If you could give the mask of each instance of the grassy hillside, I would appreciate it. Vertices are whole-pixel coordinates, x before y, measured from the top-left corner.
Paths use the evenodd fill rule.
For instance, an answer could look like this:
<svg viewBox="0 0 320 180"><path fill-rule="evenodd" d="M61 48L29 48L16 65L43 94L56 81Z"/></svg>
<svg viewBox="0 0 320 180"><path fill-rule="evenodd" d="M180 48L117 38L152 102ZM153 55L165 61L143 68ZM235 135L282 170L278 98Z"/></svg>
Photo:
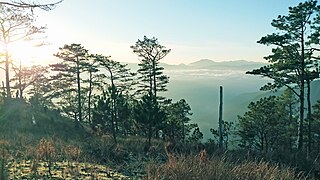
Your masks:
<svg viewBox="0 0 320 180"><path fill-rule="evenodd" d="M76 128L74 124L71 120L58 115L55 111L43 109L35 114L31 114L30 106L20 99L15 99L6 103L0 110L2 115L0 121L0 179L191 179L195 178L208 179L270 179L270 177L278 177L281 179L288 179L297 178L296 172L292 169L269 164L262 162L254 162L239 157L239 155L233 156L234 152L223 155L219 153L214 153L216 148L212 148L210 144L204 145L189 143L182 145L188 149L188 153L183 154L177 153L180 146L172 146L170 151L166 150L167 145L161 140L152 139L152 147L147 152L145 149L147 138L136 136L123 136L118 138L118 144L114 144L111 136L107 134L96 134L84 125L80 128ZM208 153L205 151L199 151L204 148L208 149ZM257 169L251 169L254 165ZM238 157L237 161L234 157ZM228 172L228 176L224 175Z"/></svg>

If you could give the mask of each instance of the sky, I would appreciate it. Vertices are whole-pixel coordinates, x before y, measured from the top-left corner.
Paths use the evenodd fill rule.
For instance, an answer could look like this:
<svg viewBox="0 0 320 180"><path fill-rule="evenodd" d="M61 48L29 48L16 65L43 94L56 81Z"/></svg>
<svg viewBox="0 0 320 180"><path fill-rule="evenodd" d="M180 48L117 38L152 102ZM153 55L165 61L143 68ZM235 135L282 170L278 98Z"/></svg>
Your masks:
<svg viewBox="0 0 320 180"><path fill-rule="evenodd" d="M170 64L190 63L202 59L210 59L216 61L245 60L264 62L263 57L269 55L272 48L256 43L261 37L275 31L270 24L273 19L280 15L288 14L288 7L297 5L301 1L297 0L163 0L159 1L153 0L65 0L52 11L35 10L38 17L37 24L46 25L48 29L46 33L48 45L34 52L41 52L39 56L42 62L51 62L56 61L52 55L65 44L80 43L91 53L96 54L110 55L114 60L122 62L139 62L138 58L129 47L144 36L158 38L159 43L172 50L162 62ZM35 60L37 55L33 55Z"/></svg>

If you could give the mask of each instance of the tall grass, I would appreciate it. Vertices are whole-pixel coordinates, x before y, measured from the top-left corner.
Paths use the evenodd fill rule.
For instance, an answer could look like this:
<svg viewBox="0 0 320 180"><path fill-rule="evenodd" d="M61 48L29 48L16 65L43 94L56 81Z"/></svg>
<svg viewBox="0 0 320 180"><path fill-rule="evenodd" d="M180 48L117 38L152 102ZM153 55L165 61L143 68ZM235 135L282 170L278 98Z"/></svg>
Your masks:
<svg viewBox="0 0 320 180"><path fill-rule="evenodd" d="M257 162L248 161L239 163L232 163L225 158L221 157L214 156L205 160L198 155L178 156L169 155L167 163L161 164L154 162L150 163L147 167L147 179L160 180L160 179L185 180L193 179L210 180L259 180L281 180L308 179L301 174L296 174L294 170L289 168L281 167L264 162L263 161Z"/></svg>
<svg viewBox="0 0 320 180"><path fill-rule="evenodd" d="M0 180L5 179L7 179L8 174L7 165L6 167L7 160L9 157L9 150L10 146L9 142L5 141L0 139Z"/></svg>

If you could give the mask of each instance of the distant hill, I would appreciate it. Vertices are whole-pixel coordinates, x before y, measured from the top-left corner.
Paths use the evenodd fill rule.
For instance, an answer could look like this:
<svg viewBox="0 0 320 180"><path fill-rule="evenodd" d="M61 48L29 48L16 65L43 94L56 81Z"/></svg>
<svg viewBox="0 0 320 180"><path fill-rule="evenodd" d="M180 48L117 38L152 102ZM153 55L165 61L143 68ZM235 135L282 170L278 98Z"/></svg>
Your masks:
<svg viewBox="0 0 320 180"><path fill-rule="evenodd" d="M212 60L206 59L202 59L200 60L189 64L189 66L198 67L208 67L213 66L217 64L218 63Z"/></svg>

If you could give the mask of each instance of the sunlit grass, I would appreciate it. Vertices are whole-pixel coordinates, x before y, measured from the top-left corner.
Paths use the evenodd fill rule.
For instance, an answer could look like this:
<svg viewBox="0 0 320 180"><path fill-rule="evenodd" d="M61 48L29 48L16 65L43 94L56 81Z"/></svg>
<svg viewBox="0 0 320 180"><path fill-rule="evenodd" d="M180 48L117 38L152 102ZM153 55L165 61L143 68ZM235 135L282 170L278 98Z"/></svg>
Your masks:
<svg viewBox="0 0 320 180"><path fill-rule="evenodd" d="M111 169L106 166L88 163L74 162L65 161L61 162L56 162L52 164L51 175L48 174L48 168L46 162L41 161L36 163L36 170L34 167L34 162L30 160L16 161L12 160L8 162L7 167L9 176L8 179L27 179L38 178L43 179L41 178L62 179L129 179L131 178Z"/></svg>

